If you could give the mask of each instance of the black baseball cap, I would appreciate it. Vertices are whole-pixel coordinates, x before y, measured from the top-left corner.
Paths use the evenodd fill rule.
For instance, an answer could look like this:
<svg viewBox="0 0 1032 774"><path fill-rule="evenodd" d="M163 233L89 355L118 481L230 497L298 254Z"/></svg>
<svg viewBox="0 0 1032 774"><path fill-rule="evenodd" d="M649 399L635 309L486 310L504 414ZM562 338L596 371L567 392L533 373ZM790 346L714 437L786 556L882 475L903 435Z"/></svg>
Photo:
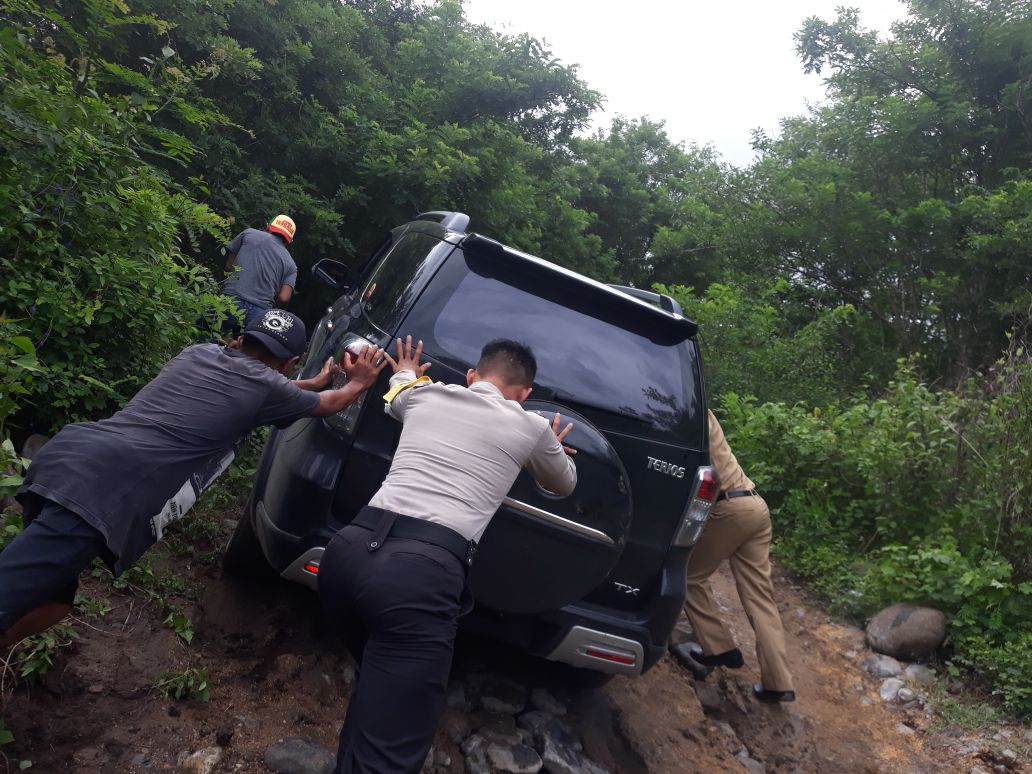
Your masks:
<svg viewBox="0 0 1032 774"><path fill-rule="evenodd" d="M307 335L305 325L299 317L283 309L269 309L245 327L244 336L254 338L268 349L274 357L288 359L302 355L307 345Z"/></svg>

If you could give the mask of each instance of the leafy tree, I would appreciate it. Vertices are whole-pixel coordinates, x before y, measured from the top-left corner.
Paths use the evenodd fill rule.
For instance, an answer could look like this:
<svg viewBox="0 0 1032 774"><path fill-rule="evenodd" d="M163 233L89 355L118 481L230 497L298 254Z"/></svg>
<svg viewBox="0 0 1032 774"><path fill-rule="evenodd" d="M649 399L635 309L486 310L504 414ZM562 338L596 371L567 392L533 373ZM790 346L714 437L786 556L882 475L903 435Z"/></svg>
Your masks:
<svg viewBox="0 0 1032 774"><path fill-rule="evenodd" d="M184 164L193 152L184 136L154 125L151 119L163 110L177 110L181 118L209 124L218 116L180 101L189 73L178 66L174 50L157 48L136 70L94 56L91 42L139 26L162 30L165 24L152 17L128 15L120 2L91 2L78 29L61 16L28 2L5 4L0 35L0 136L8 152L0 159L0 199L3 211L17 215L0 227L0 314L17 319L24 333L7 339L9 325L0 334L18 348L27 336L45 370L21 382L23 404L33 405L32 425L47 430L71 417L85 417L117 403L153 374L154 370L192 337L197 320L226 305L212 294L211 277L184 252L203 234L224 235L224 221L175 184L148 157Z"/></svg>
<svg viewBox="0 0 1032 774"><path fill-rule="evenodd" d="M911 17L895 26L887 41L862 28L856 11L843 10L835 22L809 19L798 36L798 49L806 70L828 73L832 102L805 118L785 122L780 139L757 138L763 157L752 171L761 236L755 259L816 288L827 288L881 320L900 353L926 352L934 370L956 372L991 362L1032 287L1028 264L1003 247L1010 235L1028 232L1029 211L1018 204L1032 157L1028 118L1032 97L1025 85L1032 76L1032 17L1025 2L919 0L911 4ZM988 258L981 248L991 242L1003 249Z"/></svg>
<svg viewBox="0 0 1032 774"><path fill-rule="evenodd" d="M646 287L654 282L682 283L717 276L713 251L706 249L706 230L696 228L705 216L699 212L723 185L725 171L719 166L712 148L684 147L669 140L661 122L616 118L607 130L601 130L591 137L571 142L571 164L566 172L576 191L576 206L594 215L591 231L598 236L607 255L615 259L617 276L624 282Z"/></svg>

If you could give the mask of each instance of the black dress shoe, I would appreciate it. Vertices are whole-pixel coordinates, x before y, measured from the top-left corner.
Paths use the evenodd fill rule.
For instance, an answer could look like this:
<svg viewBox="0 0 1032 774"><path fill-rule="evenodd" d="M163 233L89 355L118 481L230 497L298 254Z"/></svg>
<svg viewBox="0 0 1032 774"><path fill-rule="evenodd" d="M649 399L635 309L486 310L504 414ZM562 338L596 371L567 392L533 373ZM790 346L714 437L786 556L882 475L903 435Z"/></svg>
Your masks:
<svg viewBox="0 0 1032 774"><path fill-rule="evenodd" d="M760 684L753 684L752 689L754 697L759 701L767 703L771 703L790 702L795 701L795 694L793 690L783 691L770 690L766 689Z"/></svg>
<svg viewBox="0 0 1032 774"><path fill-rule="evenodd" d="M720 666L735 669L741 668L744 664L744 659L741 651L737 648L719 654L711 655L704 655L701 650L693 650L691 653L692 658L705 666L714 667Z"/></svg>

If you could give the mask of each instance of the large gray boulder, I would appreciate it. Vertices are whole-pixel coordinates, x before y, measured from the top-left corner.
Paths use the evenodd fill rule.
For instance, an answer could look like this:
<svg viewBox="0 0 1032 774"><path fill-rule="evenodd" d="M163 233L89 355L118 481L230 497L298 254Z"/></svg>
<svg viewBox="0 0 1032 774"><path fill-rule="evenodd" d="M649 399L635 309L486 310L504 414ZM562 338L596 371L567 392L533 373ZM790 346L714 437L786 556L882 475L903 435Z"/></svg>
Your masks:
<svg viewBox="0 0 1032 774"><path fill-rule="evenodd" d="M946 616L940 611L931 607L905 602L892 605L877 613L869 622L866 631L868 645L872 650L904 660L919 660L931 655L944 640L946 633Z"/></svg>

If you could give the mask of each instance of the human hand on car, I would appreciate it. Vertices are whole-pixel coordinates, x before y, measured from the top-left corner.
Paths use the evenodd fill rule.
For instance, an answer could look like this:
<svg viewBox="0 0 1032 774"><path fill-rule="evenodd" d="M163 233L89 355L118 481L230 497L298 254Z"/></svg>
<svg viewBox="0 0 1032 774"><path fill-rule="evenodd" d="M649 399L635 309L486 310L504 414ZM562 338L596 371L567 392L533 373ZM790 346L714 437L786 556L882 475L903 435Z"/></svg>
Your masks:
<svg viewBox="0 0 1032 774"><path fill-rule="evenodd" d="M387 360L380 361L380 357L386 353L378 347L369 346L356 353L349 349L344 351L340 367L345 372L349 384L354 384L366 390L374 384L379 374L387 364Z"/></svg>
<svg viewBox="0 0 1032 774"><path fill-rule="evenodd" d="M332 382L334 376L341 371L340 367L336 364L332 355L324 364L321 370L314 376L308 379L298 379L295 384L303 390L320 391L328 387Z"/></svg>
<svg viewBox="0 0 1032 774"><path fill-rule="evenodd" d="M577 454L577 450L562 443L573 427L573 423L568 423L564 429L560 430L561 418L560 412L556 412L551 422L551 428L561 445L563 449L567 454L572 456Z"/></svg>
<svg viewBox="0 0 1032 774"><path fill-rule="evenodd" d="M333 377L341 370L331 355L327 360L317 375L313 377L311 381L315 383L315 389L323 389L331 384Z"/></svg>
<svg viewBox="0 0 1032 774"><path fill-rule="evenodd" d="M394 373L404 370L414 371L417 377L422 376L430 368L431 362L421 363L423 348L423 343L420 339L413 350L412 338L409 334L405 339L404 344L400 337L396 340L397 360L391 357L385 350L383 354L386 361L390 363Z"/></svg>

